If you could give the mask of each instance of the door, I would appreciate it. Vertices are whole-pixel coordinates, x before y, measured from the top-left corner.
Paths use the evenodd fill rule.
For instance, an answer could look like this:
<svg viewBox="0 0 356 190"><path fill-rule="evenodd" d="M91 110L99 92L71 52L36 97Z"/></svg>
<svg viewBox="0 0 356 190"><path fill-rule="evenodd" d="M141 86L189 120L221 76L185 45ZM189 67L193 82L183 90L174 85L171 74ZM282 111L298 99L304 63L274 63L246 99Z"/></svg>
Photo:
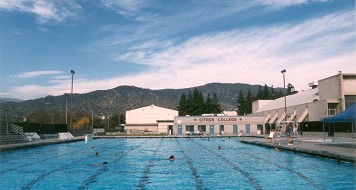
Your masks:
<svg viewBox="0 0 356 190"><path fill-rule="evenodd" d="M246 134L250 134L250 124L246 124Z"/></svg>
<svg viewBox="0 0 356 190"><path fill-rule="evenodd" d="M178 130L177 135L182 135L182 126L180 125L178 125Z"/></svg>
<svg viewBox="0 0 356 190"><path fill-rule="evenodd" d="M233 125L233 134L236 135L238 134L238 126L237 125Z"/></svg>
<svg viewBox="0 0 356 190"><path fill-rule="evenodd" d="M220 125L219 127L219 131L220 135L224 135L224 125Z"/></svg>
<svg viewBox="0 0 356 190"><path fill-rule="evenodd" d="M170 125L168 127L168 134L171 135L173 134L173 127L174 126Z"/></svg>
<svg viewBox="0 0 356 190"><path fill-rule="evenodd" d="M214 135L214 125L210 125L210 135Z"/></svg>

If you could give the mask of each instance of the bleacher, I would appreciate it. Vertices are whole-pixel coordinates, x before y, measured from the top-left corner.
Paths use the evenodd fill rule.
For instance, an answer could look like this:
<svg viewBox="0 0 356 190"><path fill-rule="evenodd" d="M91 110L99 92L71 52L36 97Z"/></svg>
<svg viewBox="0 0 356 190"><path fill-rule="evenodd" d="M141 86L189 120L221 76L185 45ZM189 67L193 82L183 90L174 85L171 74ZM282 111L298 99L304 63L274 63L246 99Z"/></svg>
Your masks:
<svg viewBox="0 0 356 190"><path fill-rule="evenodd" d="M0 144L11 144L24 142L22 127L16 125L10 124L8 124L8 127L6 124L0 126Z"/></svg>

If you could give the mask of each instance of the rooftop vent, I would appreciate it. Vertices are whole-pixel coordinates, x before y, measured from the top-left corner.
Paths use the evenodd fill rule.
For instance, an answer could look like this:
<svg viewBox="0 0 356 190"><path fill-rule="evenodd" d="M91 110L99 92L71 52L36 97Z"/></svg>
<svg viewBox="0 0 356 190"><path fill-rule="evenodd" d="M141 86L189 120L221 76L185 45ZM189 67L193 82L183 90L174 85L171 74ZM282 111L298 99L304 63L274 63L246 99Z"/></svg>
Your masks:
<svg viewBox="0 0 356 190"><path fill-rule="evenodd" d="M310 82L309 85L309 87L312 87L310 88L315 89L318 85L314 83L316 82Z"/></svg>

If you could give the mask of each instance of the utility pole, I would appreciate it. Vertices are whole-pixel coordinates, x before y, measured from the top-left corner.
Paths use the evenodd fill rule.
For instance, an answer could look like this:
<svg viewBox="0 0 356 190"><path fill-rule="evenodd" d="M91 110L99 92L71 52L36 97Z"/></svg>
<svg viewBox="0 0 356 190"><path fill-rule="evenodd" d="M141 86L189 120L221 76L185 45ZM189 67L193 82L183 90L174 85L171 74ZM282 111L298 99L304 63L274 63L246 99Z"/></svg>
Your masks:
<svg viewBox="0 0 356 190"><path fill-rule="evenodd" d="M71 70L72 81L71 82L71 94L70 109L70 130L74 129L73 128L72 118L73 106L72 102L73 90L73 80L75 72L74 70Z"/></svg>

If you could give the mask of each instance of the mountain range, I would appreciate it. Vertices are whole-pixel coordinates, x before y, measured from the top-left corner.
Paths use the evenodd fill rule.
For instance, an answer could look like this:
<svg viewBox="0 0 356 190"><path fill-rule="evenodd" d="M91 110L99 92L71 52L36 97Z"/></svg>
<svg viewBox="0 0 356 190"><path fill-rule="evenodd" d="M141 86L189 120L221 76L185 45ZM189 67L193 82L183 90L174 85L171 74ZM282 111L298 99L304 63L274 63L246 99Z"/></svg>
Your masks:
<svg viewBox="0 0 356 190"><path fill-rule="evenodd" d="M81 94L74 93L57 96L48 96L36 99L21 101L15 100L17 101L0 101L0 106L1 112L11 115L14 117L20 117L35 111L42 110L49 112L59 112L64 114L66 110L66 107L76 110L82 110L90 113L91 109L95 111L96 115L105 115L122 114L126 111L154 104L154 105L171 109L177 109L178 103L180 98L183 93L187 94L192 93L195 88L202 92L203 96L206 98L209 93L211 95L215 92L219 100L221 106L223 110L237 110L237 97L240 90L246 95L249 89L254 94L256 94L261 85L254 85L238 83L210 83L205 85L195 87L180 89L168 89L154 90L132 86L119 86L115 88L107 90L99 90Z"/></svg>

